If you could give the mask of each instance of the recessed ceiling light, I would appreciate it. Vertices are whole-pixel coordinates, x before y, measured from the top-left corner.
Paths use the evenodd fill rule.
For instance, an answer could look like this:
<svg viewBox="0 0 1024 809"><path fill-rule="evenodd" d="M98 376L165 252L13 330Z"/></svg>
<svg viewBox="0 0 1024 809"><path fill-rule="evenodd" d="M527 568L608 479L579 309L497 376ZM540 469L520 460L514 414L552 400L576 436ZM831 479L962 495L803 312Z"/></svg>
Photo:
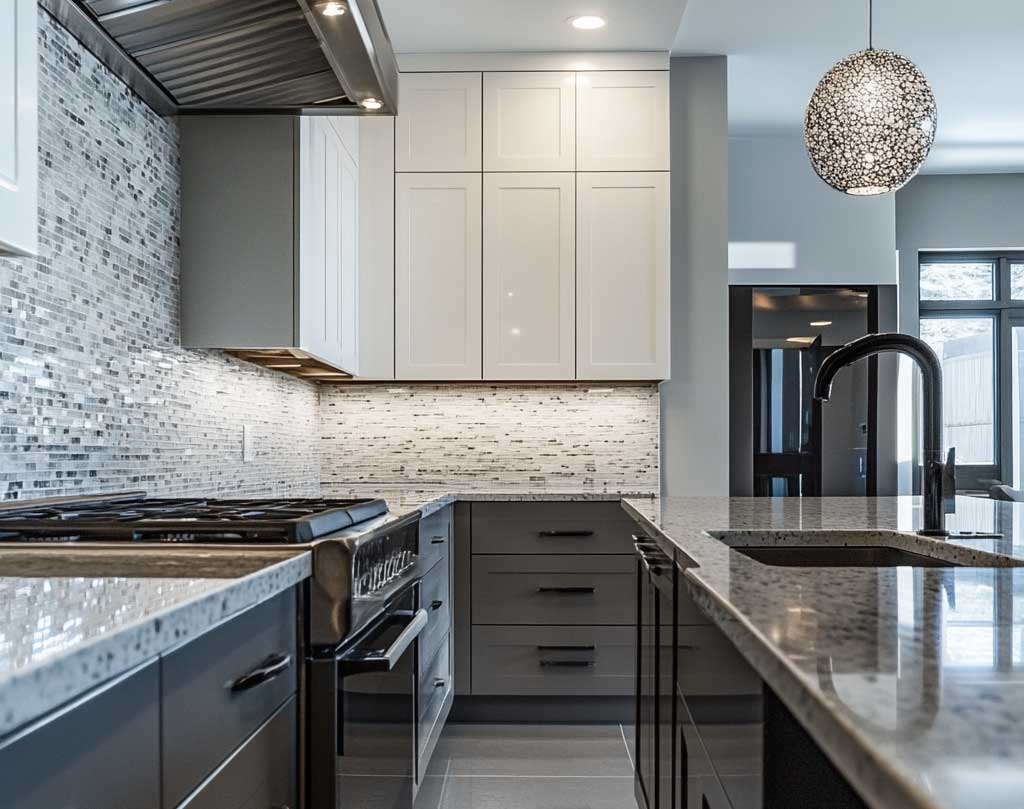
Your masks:
<svg viewBox="0 0 1024 809"><path fill-rule="evenodd" d="M602 28L606 25L605 19L601 17L593 15L585 15L572 18L569 21L574 28L582 30L594 30Z"/></svg>
<svg viewBox="0 0 1024 809"><path fill-rule="evenodd" d="M829 320L822 320L818 321L812 321L809 325L813 327L824 327L832 325L833 322Z"/></svg>
<svg viewBox="0 0 1024 809"><path fill-rule="evenodd" d="M345 3L338 0L328 0L330 1L319 4L318 9L323 16L332 17L343 16L347 10Z"/></svg>
<svg viewBox="0 0 1024 809"><path fill-rule="evenodd" d="M379 99L373 97L369 97L360 102L363 107L368 110L378 110L382 108L383 104Z"/></svg>

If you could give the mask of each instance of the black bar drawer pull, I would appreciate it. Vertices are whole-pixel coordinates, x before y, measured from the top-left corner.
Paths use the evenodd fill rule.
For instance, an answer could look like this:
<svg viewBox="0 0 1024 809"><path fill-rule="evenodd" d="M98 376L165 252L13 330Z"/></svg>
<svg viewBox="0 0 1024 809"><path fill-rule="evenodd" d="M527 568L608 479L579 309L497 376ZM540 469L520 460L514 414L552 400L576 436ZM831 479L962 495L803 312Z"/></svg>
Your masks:
<svg viewBox="0 0 1024 809"><path fill-rule="evenodd" d="M431 538L431 544L442 544L446 541L446 537L442 536L435 536Z"/></svg>
<svg viewBox="0 0 1024 809"><path fill-rule="evenodd" d="M268 657L257 667L233 681L229 686L229 690L234 693L243 692L254 688L275 678L286 671L291 665L292 659L290 654L273 654Z"/></svg>
<svg viewBox="0 0 1024 809"><path fill-rule="evenodd" d="M537 532L540 537L567 537L571 538L576 537L588 537L593 536L594 531L590 530L544 530Z"/></svg>
<svg viewBox="0 0 1024 809"><path fill-rule="evenodd" d="M434 611L438 610L443 604L443 600L433 600L431 603L431 609Z"/></svg>
<svg viewBox="0 0 1024 809"><path fill-rule="evenodd" d="M539 663L541 667L554 667L577 668L588 668L594 665L593 661L554 660L541 659Z"/></svg>
<svg viewBox="0 0 1024 809"><path fill-rule="evenodd" d="M591 651L591 652L596 650L596 646L591 644L592 645L537 645L537 651Z"/></svg>
<svg viewBox="0 0 1024 809"><path fill-rule="evenodd" d="M446 680L442 678L435 678L433 685L434 689L446 687Z"/></svg>
<svg viewBox="0 0 1024 809"><path fill-rule="evenodd" d="M592 586L564 586L560 587L554 586L544 586L536 588L537 593L579 594L593 594L596 588Z"/></svg>

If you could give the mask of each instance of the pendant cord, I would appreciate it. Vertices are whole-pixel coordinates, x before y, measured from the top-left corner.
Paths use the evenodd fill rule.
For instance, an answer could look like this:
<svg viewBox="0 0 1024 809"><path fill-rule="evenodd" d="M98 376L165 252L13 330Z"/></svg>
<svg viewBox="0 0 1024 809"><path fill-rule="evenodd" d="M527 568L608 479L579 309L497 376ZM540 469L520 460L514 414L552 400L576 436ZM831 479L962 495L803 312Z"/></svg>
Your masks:
<svg viewBox="0 0 1024 809"><path fill-rule="evenodd" d="M869 10L869 50L873 50L873 0L868 0Z"/></svg>

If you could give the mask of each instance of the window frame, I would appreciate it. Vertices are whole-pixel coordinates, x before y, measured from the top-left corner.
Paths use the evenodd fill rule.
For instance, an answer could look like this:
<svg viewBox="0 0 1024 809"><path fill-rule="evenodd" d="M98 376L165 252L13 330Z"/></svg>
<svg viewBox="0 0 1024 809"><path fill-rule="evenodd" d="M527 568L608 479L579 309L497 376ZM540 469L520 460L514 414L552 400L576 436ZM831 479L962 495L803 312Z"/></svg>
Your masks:
<svg viewBox="0 0 1024 809"><path fill-rule="evenodd" d="M1024 299L1011 299L1010 264L1024 264L1024 251L919 251L918 256L918 319L991 316L994 322L993 335L993 403L994 463L990 465L956 464L958 490L988 490L984 482L995 478L1012 485L1013 473L1012 372L1012 328L1024 326ZM920 298L920 277L922 264L955 263L987 262L993 265L993 300L928 300ZM920 442L915 435L915 446Z"/></svg>

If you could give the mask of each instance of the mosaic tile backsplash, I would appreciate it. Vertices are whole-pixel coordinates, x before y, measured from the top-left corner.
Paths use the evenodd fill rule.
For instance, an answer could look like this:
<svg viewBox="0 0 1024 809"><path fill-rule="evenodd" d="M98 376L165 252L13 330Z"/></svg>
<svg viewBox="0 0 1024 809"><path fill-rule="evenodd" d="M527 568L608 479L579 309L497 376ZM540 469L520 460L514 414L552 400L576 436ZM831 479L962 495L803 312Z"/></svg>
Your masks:
<svg viewBox="0 0 1024 809"><path fill-rule="evenodd" d="M422 490L573 492L621 492L656 493L659 488L659 393L656 385L628 385L597 389L572 385L397 385L324 386L321 395L322 468L321 479L324 494L341 496L410 485Z"/></svg>
<svg viewBox="0 0 1024 809"><path fill-rule="evenodd" d="M139 488L161 494L317 494L319 490L318 390L311 384L207 352L179 348L179 172L177 123L157 116L52 19L40 10L40 257L36 260L0 260L0 500ZM243 464L243 426L252 425L254 460Z"/></svg>

